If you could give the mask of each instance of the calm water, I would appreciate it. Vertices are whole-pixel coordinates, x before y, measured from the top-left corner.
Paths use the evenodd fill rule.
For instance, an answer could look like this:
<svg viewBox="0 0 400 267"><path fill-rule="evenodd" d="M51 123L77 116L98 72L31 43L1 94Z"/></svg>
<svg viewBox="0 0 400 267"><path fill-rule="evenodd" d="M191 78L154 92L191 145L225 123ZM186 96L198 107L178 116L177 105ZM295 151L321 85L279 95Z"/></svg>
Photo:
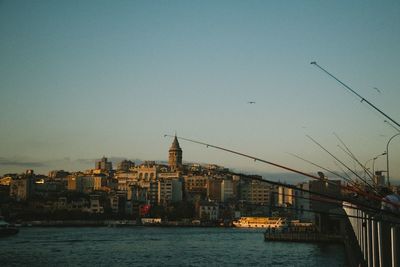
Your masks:
<svg viewBox="0 0 400 267"><path fill-rule="evenodd" d="M7 266L73 266L233 266L325 266L345 266L345 256L343 247L339 245L326 245L274 242L264 242L261 230L225 228L156 228L152 227L114 228L22 228L18 235L0 239L0 266Z"/></svg>

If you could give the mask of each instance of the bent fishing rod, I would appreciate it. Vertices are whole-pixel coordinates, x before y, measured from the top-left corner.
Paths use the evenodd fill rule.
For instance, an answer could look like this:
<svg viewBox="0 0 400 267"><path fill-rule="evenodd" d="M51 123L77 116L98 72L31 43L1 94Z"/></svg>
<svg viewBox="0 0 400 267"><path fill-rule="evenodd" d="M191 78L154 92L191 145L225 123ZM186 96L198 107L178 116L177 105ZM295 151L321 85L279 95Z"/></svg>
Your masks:
<svg viewBox="0 0 400 267"><path fill-rule="evenodd" d="M347 154L349 156L354 160L356 161L356 163L360 165L364 172L364 179L366 174L367 176L368 174L368 177L372 182L374 186L374 189L376 185L374 179L373 181L373 177L371 171L369 171L369 169L362 165L358 160L353 158L351 154L350 154L340 146L338 146L339 148L343 150L343 152ZM379 196L379 192L377 191L376 192Z"/></svg>
<svg viewBox="0 0 400 267"><path fill-rule="evenodd" d="M297 199L297 198L306 200L319 202L333 204L342 207L350 208L355 209L355 207L347 204L342 203L340 200L325 198L327 197L321 197L313 196L313 194L311 192L309 197L296 195L294 194L288 194L276 192L272 192L273 195L277 195L286 196L292 197ZM366 209L371 212L382 211L378 209L368 208Z"/></svg>
<svg viewBox="0 0 400 267"><path fill-rule="evenodd" d="M354 188L358 191L362 190L362 188L358 187L361 185L359 185L355 182L348 176L348 178L343 176L343 175L338 174L338 173L328 169L315 163L301 157L295 154L289 153L291 155L308 163L312 165L322 169L340 178L341 178L350 184ZM345 172L344 173L347 175Z"/></svg>
<svg viewBox="0 0 400 267"><path fill-rule="evenodd" d="M375 190L376 190L375 188L359 175L354 171L350 168L344 163L330 152L324 147L314 139L311 136L307 135L306 135L309 139L322 149L338 162L342 165L348 170L361 180L372 189Z"/></svg>
<svg viewBox="0 0 400 267"><path fill-rule="evenodd" d="M332 174L340 178L341 178L350 184L353 184L351 185L356 186L356 183L349 177L345 177L342 175L326 168L313 162L303 158L297 155L292 153L288 153L288 154L293 156L310 164L323 170L327 171L327 172Z"/></svg>
<svg viewBox="0 0 400 267"><path fill-rule="evenodd" d="M206 146L207 148L210 147L230 153L252 159L255 161L259 161L279 168L287 170L291 172L299 174L313 179L322 180L328 183L330 182L330 181L326 179L326 180L311 174L310 174L291 168L275 163L255 157L239 152L235 151L225 148L190 139L182 137L174 136L166 134L165 133L164 137L170 137L174 138L175 137L179 139L198 144ZM367 198L379 201L383 201L396 206L400 206L400 205L391 202L384 199L382 199L376 196L363 191L357 190L354 188L348 186L344 186L340 185L341 189L349 190L364 196Z"/></svg>
<svg viewBox="0 0 400 267"><path fill-rule="evenodd" d="M313 212L311 213L326 215L330 216L334 216L346 218L355 218L359 219L366 220L366 217L354 215L350 215L345 213L343 214L335 212L323 211L319 211L308 209L301 209L293 207L288 207L272 206L272 208L282 209L298 211ZM400 222L399 222L395 220L391 220L385 217L386 218L380 218L379 214L375 214L375 215L368 218L368 219L372 221L383 222L391 224L400 225Z"/></svg>
<svg viewBox="0 0 400 267"><path fill-rule="evenodd" d="M328 201L340 201L350 203L358 206L363 208L363 210L367 210L372 211L378 213L384 213L388 215L397 216L394 212L387 210L380 210L380 202L375 204L379 204L379 207L373 206L367 204L363 201L359 199L349 198L342 195L338 196L330 195L326 193L318 192L312 190L306 189L293 185L280 182L273 181L266 179L256 179L256 180L275 186L279 186L291 189L302 192L307 193L315 197L316 196L322 197ZM230 174L239 176L246 179L253 180L255 179L253 176L240 173L230 172ZM335 186L340 186L337 184L331 183ZM341 204L345 207L346 205ZM274 193L276 192L271 192Z"/></svg>
<svg viewBox="0 0 400 267"><path fill-rule="evenodd" d="M309 64L314 65L320 69L334 79L351 92L361 99L361 102L364 102L371 106L371 107L377 111L382 115L388 119L399 127L400 127L400 124L398 123L393 119L381 110L354 90L340 80L323 68L315 61L314 61Z"/></svg>
<svg viewBox="0 0 400 267"><path fill-rule="evenodd" d="M352 152L349 148L338 135L335 132L333 133L335 136L345 148L345 149L338 145L339 149L340 148L348 155L365 171L367 170L364 165L362 165L360 161L357 158ZM370 179L372 179L372 175L368 172L367 174L369 175Z"/></svg>

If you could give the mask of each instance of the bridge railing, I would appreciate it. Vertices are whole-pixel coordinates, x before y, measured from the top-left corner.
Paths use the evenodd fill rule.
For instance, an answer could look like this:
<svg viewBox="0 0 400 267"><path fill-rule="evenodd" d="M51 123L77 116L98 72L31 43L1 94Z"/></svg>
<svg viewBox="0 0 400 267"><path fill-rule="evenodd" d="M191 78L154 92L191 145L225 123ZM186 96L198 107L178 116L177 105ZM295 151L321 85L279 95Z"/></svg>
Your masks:
<svg viewBox="0 0 400 267"><path fill-rule="evenodd" d="M400 218L400 214L396 224L396 218L395 218L381 214L372 214L357 207L356 205L348 203L342 203L345 204L343 208L348 216L352 228L356 237L359 248L361 251L364 261L363 265L376 267L374 266L384 267L389 266L396 267L400 266L400 237L399 239L400 231L398 221Z"/></svg>

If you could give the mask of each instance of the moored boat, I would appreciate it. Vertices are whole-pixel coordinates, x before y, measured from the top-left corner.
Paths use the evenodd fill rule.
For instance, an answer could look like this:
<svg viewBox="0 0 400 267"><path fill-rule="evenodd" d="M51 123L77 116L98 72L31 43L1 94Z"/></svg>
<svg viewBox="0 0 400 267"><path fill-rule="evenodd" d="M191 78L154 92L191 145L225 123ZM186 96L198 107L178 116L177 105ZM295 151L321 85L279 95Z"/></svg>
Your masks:
<svg viewBox="0 0 400 267"><path fill-rule="evenodd" d="M16 234L19 232L19 229L16 227L6 222L2 216L0 216L0 237L8 236Z"/></svg>
<svg viewBox="0 0 400 267"><path fill-rule="evenodd" d="M245 228L273 228L278 229L287 226L287 223L285 218L279 217L241 217L240 219L233 221L233 225L236 227Z"/></svg>

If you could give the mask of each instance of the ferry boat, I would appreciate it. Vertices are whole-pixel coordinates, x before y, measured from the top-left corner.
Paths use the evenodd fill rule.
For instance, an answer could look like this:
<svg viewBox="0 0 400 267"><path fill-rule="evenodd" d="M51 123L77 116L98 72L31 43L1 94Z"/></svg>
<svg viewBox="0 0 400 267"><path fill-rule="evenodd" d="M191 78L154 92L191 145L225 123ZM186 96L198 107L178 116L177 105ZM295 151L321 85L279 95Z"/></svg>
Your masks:
<svg viewBox="0 0 400 267"><path fill-rule="evenodd" d="M233 225L236 227L245 228L273 228L277 229L287 226L287 223L285 218L279 217L242 217L238 220L233 221Z"/></svg>
<svg viewBox="0 0 400 267"><path fill-rule="evenodd" d="M16 234L20 231L19 230L17 227L13 226L6 222L2 216L0 216L0 237L8 236Z"/></svg>

